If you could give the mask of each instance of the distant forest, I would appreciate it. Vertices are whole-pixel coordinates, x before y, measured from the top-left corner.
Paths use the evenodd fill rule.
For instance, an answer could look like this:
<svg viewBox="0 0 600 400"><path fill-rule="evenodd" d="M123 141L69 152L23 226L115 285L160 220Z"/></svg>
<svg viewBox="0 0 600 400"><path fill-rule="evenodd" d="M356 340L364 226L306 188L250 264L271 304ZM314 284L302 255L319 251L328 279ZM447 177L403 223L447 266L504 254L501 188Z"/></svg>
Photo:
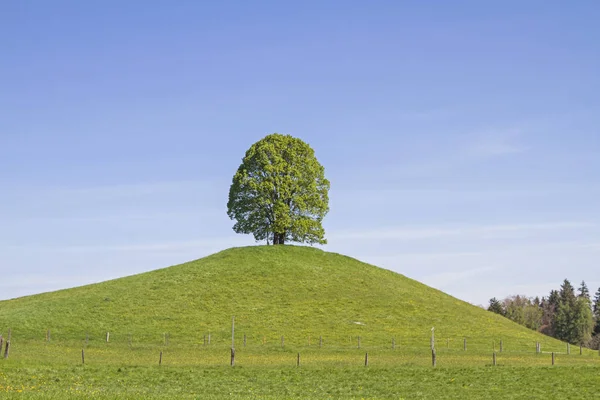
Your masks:
<svg viewBox="0 0 600 400"><path fill-rule="evenodd" d="M565 279L559 290L551 290L547 297L535 298L518 295L508 297L501 301L495 298L490 299L488 310L504 316L515 322L545 334L570 343L594 349L600 349L600 287L596 293L592 302L587 285L583 281L576 292L569 280Z"/></svg>

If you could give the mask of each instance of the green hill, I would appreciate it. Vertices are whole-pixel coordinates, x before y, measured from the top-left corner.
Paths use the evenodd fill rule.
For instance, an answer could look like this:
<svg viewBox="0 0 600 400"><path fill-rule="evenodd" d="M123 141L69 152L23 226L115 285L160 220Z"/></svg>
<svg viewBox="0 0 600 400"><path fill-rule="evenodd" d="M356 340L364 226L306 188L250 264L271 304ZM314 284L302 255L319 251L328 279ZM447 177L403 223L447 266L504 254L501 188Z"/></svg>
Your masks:
<svg viewBox="0 0 600 400"><path fill-rule="evenodd" d="M161 341L165 332L169 332L172 342L198 344L210 331L214 344L231 342L231 317L235 315L237 335L246 334L251 341L266 340L274 342L284 335L287 343L306 342L308 335L316 339L321 335L327 343L347 343L360 335L364 346L388 346L393 336L399 346L428 346L432 326L439 344L463 347L463 338L467 338L469 346L483 346L487 349L501 340L513 351L534 351L537 340L548 347L564 348L560 342L527 329L499 316L464 302L397 273L366 264L348 257L302 246L257 246L231 249L184 264L96 284L0 302L0 333L11 327L14 337L29 339L42 339L49 328L53 340L80 340L88 334L96 339L110 330L112 340L122 340L130 334L140 341Z"/></svg>

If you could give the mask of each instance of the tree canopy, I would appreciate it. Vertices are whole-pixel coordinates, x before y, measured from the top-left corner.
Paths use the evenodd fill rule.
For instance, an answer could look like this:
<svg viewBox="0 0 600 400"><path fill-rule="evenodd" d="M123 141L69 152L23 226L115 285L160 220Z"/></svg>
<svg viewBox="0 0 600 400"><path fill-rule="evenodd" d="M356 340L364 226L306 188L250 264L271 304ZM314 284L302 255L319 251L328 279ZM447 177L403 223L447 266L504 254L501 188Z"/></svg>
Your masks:
<svg viewBox="0 0 600 400"><path fill-rule="evenodd" d="M313 149L306 143L296 137L274 133L265 137L252 145L247 151L233 178L229 193L228 216L236 221L233 228L236 233L253 234L256 241L266 240L276 245L288 241L313 244L317 243L322 244L326 243L322 220L329 211L328 202L329 181L324 177L324 167L317 161Z"/></svg>

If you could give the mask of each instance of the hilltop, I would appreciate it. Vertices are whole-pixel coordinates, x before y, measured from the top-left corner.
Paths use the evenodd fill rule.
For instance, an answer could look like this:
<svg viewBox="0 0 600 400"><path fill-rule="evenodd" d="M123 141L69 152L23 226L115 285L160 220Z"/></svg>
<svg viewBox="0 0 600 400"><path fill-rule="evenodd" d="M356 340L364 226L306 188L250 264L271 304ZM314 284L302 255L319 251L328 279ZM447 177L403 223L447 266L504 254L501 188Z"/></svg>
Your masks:
<svg viewBox="0 0 600 400"><path fill-rule="evenodd" d="M226 343L230 335L231 316L236 317L236 330L253 338L266 337L272 339L284 335L291 341L322 335L329 342L341 341L353 336L362 336L365 345L386 344L394 336L399 345L428 346L432 326L438 340L451 340L456 345L467 337L470 343L491 346L492 341L503 340L512 349L534 349L536 340L552 346L562 346L560 342L520 326L500 316L465 302L397 273L361 262L352 258L307 246L255 246L229 249L195 261L101 283L0 302L0 331L11 327L15 336L27 338L42 338L49 328L54 339L79 340L88 333L97 336L108 331L117 339L132 334L139 338L160 339L164 332L169 332L174 341L197 343L210 331L214 341Z"/></svg>

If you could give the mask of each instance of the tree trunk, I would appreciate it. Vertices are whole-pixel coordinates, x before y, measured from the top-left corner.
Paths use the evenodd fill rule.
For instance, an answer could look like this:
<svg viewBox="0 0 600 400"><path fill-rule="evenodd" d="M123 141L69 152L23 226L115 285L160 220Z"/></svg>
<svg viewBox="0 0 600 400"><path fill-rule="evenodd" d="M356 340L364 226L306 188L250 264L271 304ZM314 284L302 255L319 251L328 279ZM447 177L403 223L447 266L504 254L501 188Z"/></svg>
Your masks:
<svg viewBox="0 0 600 400"><path fill-rule="evenodd" d="M285 234L278 233L274 233L273 240L273 245L283 245L285 242Z"/></svg>

